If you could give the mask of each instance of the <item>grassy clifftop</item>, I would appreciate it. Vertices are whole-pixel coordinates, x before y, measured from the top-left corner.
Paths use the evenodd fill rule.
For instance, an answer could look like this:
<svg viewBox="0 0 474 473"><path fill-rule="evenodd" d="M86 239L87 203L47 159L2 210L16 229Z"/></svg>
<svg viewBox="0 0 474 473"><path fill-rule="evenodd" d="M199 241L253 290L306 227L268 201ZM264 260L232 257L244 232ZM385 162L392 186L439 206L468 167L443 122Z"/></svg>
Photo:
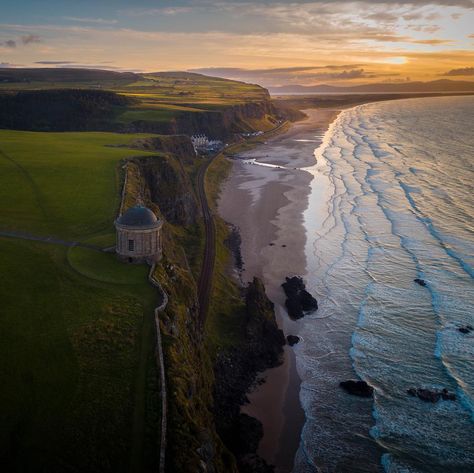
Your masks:
<svg viewBox="0 0 474 473"><path fill-rule="evenodd" d="M179 72L141 74L63 69L16 69L0 72L0 128L47 131L101 130L163 133L167 134L204 132L220 138L237 132L272 128L275 112L270 102L268 92L260 86L196 74Z"/></svg>
<svg viewBox="0 0 474 473"><path fill-rule="evenodd" d="M200 269L203 246L203 226L194 186L203 159L195 156L189 137L172 135L175 131L220 133L223 137L238 131L272 128L276 119L266 91L257 86L183 73L127 75L61 71L56 73L20 71L0 85L9 109L19 115L36 108L30 127L53 131L58 124L76 127L73 116L79 109L82 130L98 128L100 123L126 131L150 129L154 134L90 132L47 132L0 130L0 229L83 242L102 248L114 245L113 221L119 208L121 184L127 174L124 208L134 205L139 194L155 212L164 217L164 258L157 267L155 275L171 298L161 320L162 324L169 406L167 467L169 471L194 471L205 466L209 472L237 472L237 460L216 432L214 366L219 352L235 348L245 337L248 327L245 300L229 273L230 254L224 243L229 233L225 223L217 218L216 267L212 305L205 329L198 324L196 282ZM155 345L152 315L157 296L146 280L148 267L122 265L110 254L82 247L69 248L58 244L0 238L3 269L0 279L1 318L0 375L9 381L0 394L0 461L14 471L145 471L157 469L159 412L158 376L152 354ZM220 157L211 168L206 186L213 200L217 195L219 183L228 171L228 164ZM61 115L48 116L47 101L56 98ZM124 113L146 114L136 121L121 120ZM30 104L21 112L16 99ZM11 119L8 110L2 109L4 119ZM155 134L163 126L168 135Z"/></svg>
<svg viewBox="0 0 474 473"><path fill-rule="evenodd" d="M131 467L146 471L155 469L159 414L153 348L152 311L157 302L155 293L146 280L148 268L144 266L127 267L119 263L113 255L77 247L72 248L50 243L0 238L1 267L0 278L0 298L2 305L0 320L0 378L5 381L0 392L0 460L6 471L128 471ZM2 130L0 134L0 194L3 204L0 210L0 230L25 232L42 237L59 237L66 240L85 241L101 247L111 246L114 241L113 222L120 202L121 164L124 158L151 153L126 148L127 144L140 137L103 133L37 133Z"/></svg>

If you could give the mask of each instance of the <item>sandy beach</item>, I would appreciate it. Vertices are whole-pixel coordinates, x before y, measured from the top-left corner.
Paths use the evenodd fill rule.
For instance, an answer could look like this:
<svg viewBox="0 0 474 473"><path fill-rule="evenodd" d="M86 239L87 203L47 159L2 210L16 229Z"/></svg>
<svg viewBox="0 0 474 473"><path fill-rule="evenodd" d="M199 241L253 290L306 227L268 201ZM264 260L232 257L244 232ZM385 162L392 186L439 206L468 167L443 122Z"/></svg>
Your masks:
<svg viewBox="0 0 474 473"><path fill-rule="evenodd" d="M233 159L233 168L230 176L223 187L219 204L219 213L228 222L239 228L242 240L241 250L244 263L242 279L245 283L257 275L264 281L268 295L275 305L277 320L285 335L299 335L299 324L290 320L284 309L284 293L280 287L286 276L306 274L305 244L306 236L303 220L303 212L307 207L312 175L301 169L315 164L314 151L319 145L329 125L338 116L338 110L305 110L308 118L293 125L291 129L248 152L241 154ZM242 411L259 419L264 427L264 436L259 447L259 454L275 467L279 473L292 471L294 456L299 444L301 431L305 419L299 400L300 379L296 370L296 362L293 348L286 346L283 365L261 374L266 381L248 395L250 403L243 407Z"/></svg>

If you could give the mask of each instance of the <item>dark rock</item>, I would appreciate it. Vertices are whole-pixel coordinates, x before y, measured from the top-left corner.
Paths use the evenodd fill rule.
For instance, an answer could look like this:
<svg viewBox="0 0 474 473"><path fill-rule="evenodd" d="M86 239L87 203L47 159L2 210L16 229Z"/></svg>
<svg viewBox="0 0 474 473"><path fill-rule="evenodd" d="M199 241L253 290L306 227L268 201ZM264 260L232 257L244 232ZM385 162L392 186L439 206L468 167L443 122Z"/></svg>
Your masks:
<svg viewBox="0 0 474 473"><path fill-rule="evenodd" d="M441 392L442 399L445 400L455 401L456 400L456 396L455 394L450 392L445 388L443 388L443 390Z"/></svg>
<svg viewBox="0 0 474 473"><path fill-rule="evenodd" d="M410 388L406 391L410 396L417 397L421 400L425 402L429 402L434 403L438 402L440 399L452 401L456 401L456 394L449 392L445 387L441 391L437 390L432 390L425 388Z"/></svg>
<svg viewBox="0 0 474 473"><path fill-rule="evenodd" d="M287 245L285 244L280 245L285 248Z"/></svg>
<svg viewBox="0 0 474 473"><path fill-rule="evenodd" d="M292 335L288 335L287 337L287 341L290 346L294 346L296 344L300 341L300 338L298 336Z"/></svg>
<svg viewBox="0 0 474 473"><path fill-rule="evenodd" d="M263 437L263 425L259 420L246 414L241 413L238 418L237 422L234 424L233 435L236 447L234 451L237 455L251 453L256 453L260 441Z"/></svg>
<svg viewBox="0 0 474 473"><path fill-rule="evenodd" d="M238 467L239 473L272 473L276 470L273 465L268 465L262 458L255 454L249 454L242 457L238 459Z"/></svg>
<svg viewBox="0 0 474 473"><path fill-rule="evenodd" d="M241 237L240 233L239 228L232 224L228 224L230 229L229 235L228 236L224 243L229 249L233 255L235 267L240 271L242 270L244 265L242 256L241 251Z"/></svg>
<svg viewBox="0 0 474 473"><path fill-rule="evenodd" d="M467 334L473 331L474 330L472 326L470 325L465 325L458 328L459 332L464 333L462 334Z"/></svg>
<svg viewBox="0 0 474 473"><path fill-rule="evenodd" d="M287 297L285 304L288 312L291 318L296 319L302 318L304 316L304 312L310 312L318 309L318 304L315 298L305 289L305 285L301 277L295 276L291 278L286 277L286 282L282 284L284 290Z"/></svg>
<svg viewBox="0 0 474 473"><path fill-rule="evenodd" d="M427 282L422 279L416 278L415 277L414 282L420 285L421 286L425 287Z"/></svg>
<svg viewBox="0 0 474 473"><path fill-rule="evenodd" d="M140 173L150 194L150 198L153 203L158 206L162 214L168 222L179 225L190 225L195 223L200 213L200 209L193 191L193 186L190 179L177 163L171 159L161 156L155 156L147 158L137 158L133 161L139 166Z"/></svg>
<svg viewBox="0 0 474 473"><path fill-rule="evenodd" d="M273 468L255 453L263 434L262 424L256 419L240 413L240 407L248 400L246 394L251 387L261 382L257 377L258 373L280 364L282 360L283 348L286 342L283 332L278 327L276 322L273 303L267 298L263 283L255 277L246 290L245 329L245 342L234 348L218 353L214 369L216 382L214 386L214 416L218 433L226 446L236 457L240 472L272 472Z"/></svg>
<svg viewBox="0 0 474 473"><path fill-rule="evenodd" d="M361 397L372 397L374 389L364 381L358 380L350 380L346 381L340 382L340 387L350 394L355 395Z"/></svg>

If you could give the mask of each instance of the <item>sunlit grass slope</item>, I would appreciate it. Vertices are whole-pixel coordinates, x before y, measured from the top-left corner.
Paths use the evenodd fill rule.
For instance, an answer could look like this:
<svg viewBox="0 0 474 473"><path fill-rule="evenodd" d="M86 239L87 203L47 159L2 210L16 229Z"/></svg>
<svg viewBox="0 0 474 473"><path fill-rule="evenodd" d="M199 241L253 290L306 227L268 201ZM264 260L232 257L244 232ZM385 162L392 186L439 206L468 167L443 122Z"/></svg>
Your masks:
<svg viewBox="0 0 474 473"><path fill-rule="evenodd" d="M120 74L107 71L85 71L43 69L39 71L35 71L29 81L23 79L21 70L11 72L7 71L9 75L19 75L18 81L0 82L0 91L13 91L72 88L102 90L110 90L137 100L134 106L128 107L116 117L117 122L128 123L139 120L162 122L170 120L185 112L198 113L205 111L221 110L230 106L262 101L269 98L267 91L258 85L184 72L169 72L138 74Z"/></svg>
<svg viewBox="0 0 474 473"><path fill-rule="evenodd" d="M42 235L52 235L63 238L76 239L103 232L111 232L113 228L113 221L120 202L120 160L135 155L144 155L148 153L129 149L125 145L142 135L128 135L108 133L44 133L0 130L0 197L2 204L0 211L0 228L24 231Z"/></svg>

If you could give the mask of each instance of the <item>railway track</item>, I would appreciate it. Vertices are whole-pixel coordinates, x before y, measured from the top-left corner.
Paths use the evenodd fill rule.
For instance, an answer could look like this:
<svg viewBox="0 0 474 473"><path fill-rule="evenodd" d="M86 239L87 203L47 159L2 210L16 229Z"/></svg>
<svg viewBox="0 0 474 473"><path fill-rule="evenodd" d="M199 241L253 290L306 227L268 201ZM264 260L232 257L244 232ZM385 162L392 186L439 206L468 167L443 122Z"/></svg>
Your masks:
<svg viewBox="0 0 474 473"><path fill-rule="evenodd" d="M205 190L205 178L207 170L212 163L222 152L218 152L206 161L199 170L196 179L196 190L201 206L205 229L205 244L203 260L198 285L199 318L202 327L204 327L209 306L213 277L216 250L215 246L216 236L215 222L208 202ZM270 136L288 123L284 122L260 136Z"/></svg>
<svg viewBox="0 0 474 473"><path fill-rule="evenodd" d="M196 187L197 193L201 206L205 230L205 244L204 253L198 285L199 317L202 328L204 326L209 305L211 291L215 259L215 224L212 212L209 206L205 190L205 177L207 170L210 165L219 154L216 154L204 163L199 170L196 180Z"/></svg>

